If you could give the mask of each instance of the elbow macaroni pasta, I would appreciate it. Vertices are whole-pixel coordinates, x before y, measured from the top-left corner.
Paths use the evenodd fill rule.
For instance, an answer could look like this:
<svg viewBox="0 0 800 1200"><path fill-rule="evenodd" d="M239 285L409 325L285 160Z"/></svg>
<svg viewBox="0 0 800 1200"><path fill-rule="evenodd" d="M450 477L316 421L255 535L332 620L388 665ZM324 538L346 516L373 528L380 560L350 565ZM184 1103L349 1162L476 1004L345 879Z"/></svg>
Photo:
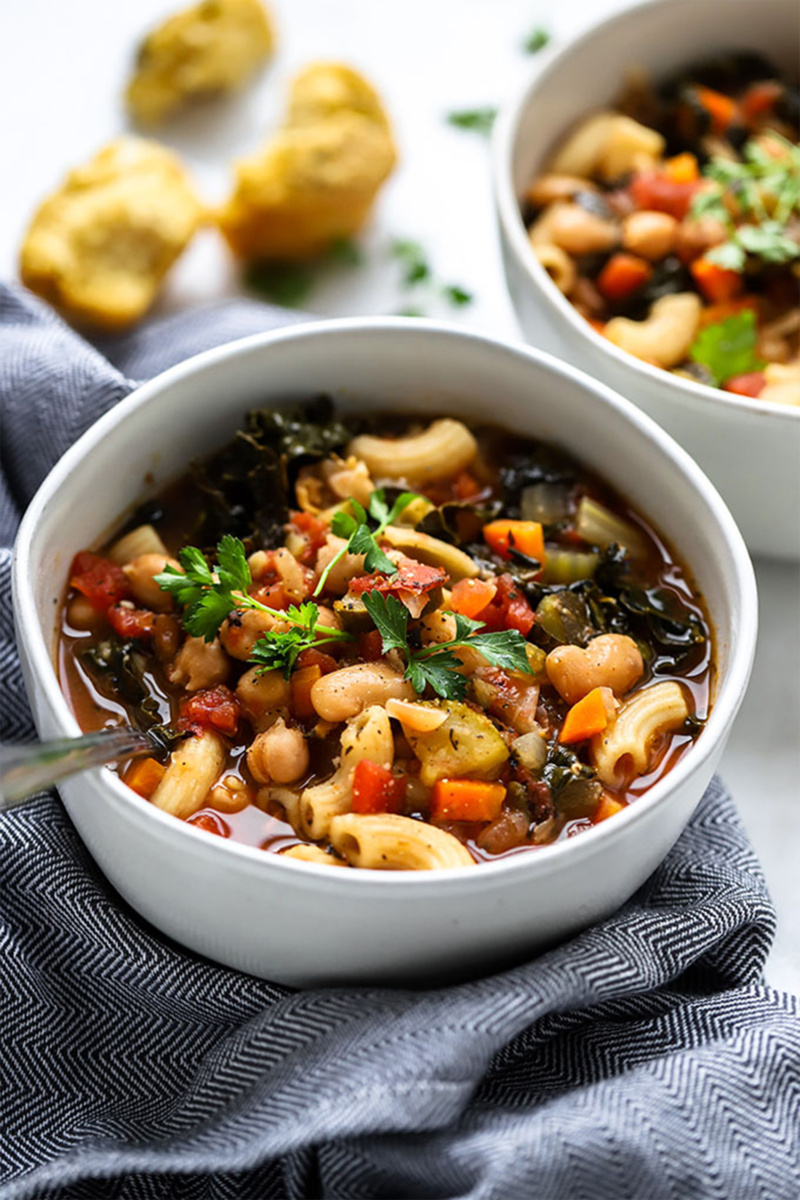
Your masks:
<svg viewBox="0 0 800 1200"><path fill-rule="evenodd" d="M300 821L304 834L316 841L327 836L333 818L349 810L352 803L352 781L355 767L364 758L380 766L391 768L394 758L394 744L389 717L381 706L372 706L349 721L341 737L340 765L333 777L326 782L304 789L300 799Z"/></svg>
<svg viewBox="0 0 800 1200"><path fill-rule="evenodd" d="M638 775L644 775L653 765L653 750L661 737L680 728L690 713L684 690L676 681L658 683L637 693L622 706L614 723L604 732L593 737L590 743L590 754L600 781L610 787L618 787L624 780L626 761L630 761Z"/></svg>
<svg viewBox="0 0 800 1200"><path fill-rule="evenodd" d="M209 792L222 771L227 755L226 747L219 736L210 730L197 737L191 737L180 743L172 753L166 771L151 798L153 804L179 818L186 819L203 807Z"/></svg>
<svg viewBox="0 0 800 1200"><path fill-rule="evenodd" d="M451 834L432 825L406 817L392 814L365 815L347 813L332 818L329 833L331 844L352 866L372 869L409 870L449 869L476 865L467 848Z"/></svg>
<svg viewBox="0 0 800 1200"><path fill-rule="evenodd" d="M355 438L348 446L347 453L365 462L372 478L403 478L412 486L448 477L468 467L477 453L477 443L473 435L462 422L446 418L432 422L425 432L395 439L364 435Z"/></svg>
<svg viewBox="0 0 800 1200"><path fill-rule="evenodd" d="M634 356L667 368L675 366L684 359L696 335L702 306L699 297L692 293L685 292L665 296L654 302L646 321L635 321L622 317L613 318L605 326L604 335L613 343Z"/></svg>

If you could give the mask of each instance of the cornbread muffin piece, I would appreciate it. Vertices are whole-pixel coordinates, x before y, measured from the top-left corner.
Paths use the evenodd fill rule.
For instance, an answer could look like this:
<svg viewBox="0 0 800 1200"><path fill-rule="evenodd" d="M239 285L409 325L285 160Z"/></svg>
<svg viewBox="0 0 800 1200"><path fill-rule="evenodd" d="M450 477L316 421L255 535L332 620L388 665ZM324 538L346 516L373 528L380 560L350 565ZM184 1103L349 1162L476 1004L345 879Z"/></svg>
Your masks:
<svg viewBox="0 0 800 1200"><path fill-rule="evenodd" d="M356 72L342 64L317 63L303 71L292 85L286 122L261 151L237 164L234 192L218 214L219 226L234 252L242 258L261 260L298 260L314 258L325 251L335 240L355 234L365 223L378 190L396 163L396 153L388 118L373 87Z"/></svg>
<svg viewBox="0 0 800 1200"><path fill-rule="evenodd" d="M153 302L166 272L191 239L204 213L181 161L162 145L142 138L123 137L110 142L89 163L70 172L61 187L41 205L32 220L22 246L20 267L22 283L57 307L67 319L108 331L121 330L140 319Z"/></svg>
<svg viewBox="0 0 800 1200"><path fill-rule="evenodd" d="M146 125L157 125L187 102L237 88L244 83L273 53L275 37L270 15L260 0L203 0L198 4L178 13L148 35L140 47L136 70L125 93L128 105L136 120Z"/></svg>

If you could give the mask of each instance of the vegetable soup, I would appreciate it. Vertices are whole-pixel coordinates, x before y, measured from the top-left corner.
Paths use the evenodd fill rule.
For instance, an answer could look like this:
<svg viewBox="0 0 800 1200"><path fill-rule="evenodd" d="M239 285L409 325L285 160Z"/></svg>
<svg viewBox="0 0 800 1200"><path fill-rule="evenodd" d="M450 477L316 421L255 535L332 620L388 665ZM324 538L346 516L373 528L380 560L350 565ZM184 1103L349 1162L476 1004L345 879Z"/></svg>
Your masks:
<svg viewBox="0 0 800 1200"><path fill-rule="evenodd" d="M702 599L660 533L607 485L559 449L488 426L473 428L448 416L425 423L407 416L340 416L322 396L286 410L253 410L231 443L150 501L103 548L75 556L65 596L59 654L60 681L82 727L89 730L128 721L151 732L153 753L119 767L124 782L149 802L201 829L298 860L340 868L425 869L459 867L531 850L578 834L622 811L687 753L709 714L713 671L711 635Z"/></svg>

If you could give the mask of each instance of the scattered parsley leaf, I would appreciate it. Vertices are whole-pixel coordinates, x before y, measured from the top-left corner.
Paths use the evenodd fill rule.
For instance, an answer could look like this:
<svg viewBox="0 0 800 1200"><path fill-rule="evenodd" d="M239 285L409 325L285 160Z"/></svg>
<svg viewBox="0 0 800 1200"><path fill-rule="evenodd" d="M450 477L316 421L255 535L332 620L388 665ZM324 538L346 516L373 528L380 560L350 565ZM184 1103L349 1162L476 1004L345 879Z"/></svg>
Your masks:
<svg viewBox="0 0 800 1200"><path fill-rule="evenodd" d="M486 106L468 110L451 111L446 118L449 124L459 129L476 132L483 135L487 135L491 132L498 111L496 107Z"/></svg>
<svg viewBox="0 0 800 1200"><path fill-rule="evenodd" d="M467 688L467 679L460 672L462 664L455 654L448 650L442 650L427 658L411 657L406 675L418 693L422 693L428 684L437 695L446 699L459 700L464 698Z"/></svg>
<svg viewBox="0 0 800 1200"><path fill-rule="evenodd" d="M706 252L704 256L705 260L711 262L724 269L741 273L744 269L746 264L746 252L736 236Z"/></svg>
<svg viewBox="0 0 800 1200"><path fill-rule="evenodd" d="M689 350L689 357L694 361L708 368L718 384L723 384L733 376L759 371L764 364L757 354L757 335L755 313L750 309L745 309L721 322L708 326L700 332Z"/></svg>
<svg viewBox="0 0 800 1200"><path fill-rule="evenodd" d="M477 633L469 638L469 644L478 650L487 660L492 665L509 670L532 673L528 660L525 640L516 629L483 634Z"/></svg>
<svg viewBox="0 0 800 1200"><path fill-rule="evenodd" d="M408 610L396 597L390 594L385 597L375 590L363 593L363 602L376 628L381 635L383 652L387 653L391 649L407 650L407 640Z"/></svg>
<svg viewBox="0 0 800 1200"><path fill-rule="evenodd" d="M462 307L473 303L473 295L459 285L452 284L444 286L442 290L444 297L455 307Z"/></svg>
<svg viewBox="0 0 800 1200"><path fill-rule="evenodd" d="M423 247L416 241L401 239L395 239L391 244L390 250L391 256L399 262L403 269L403 277L402 282L404 287L411 288L430 278L431 274L431 269Z"/></svg>
<svg viewBox="0 0 800 1200"><path fill-rule="evenodd" d="M341 266L355 267L363 264L363 254L361 248L351 239L342 237L335 240L331 245L326 256L328 260Z"/></svg>
<svg viewBox="0 0 800 1200"><path fill-rule="evenodd" d="M314 275L308 267L291 263L277 263L253 262L246 268L243 279L245 286L271 302L288 307L294 307L303 303L312 292L315 282Z"/></svg>
<svg viewBox="0 0 800 1200"><path fill-rule="evenodd" d="M535 27L529 34L523 42L523 48L526 53L533 54L537 53L550 43L551 37L550 33L542 27Z"/></svg>

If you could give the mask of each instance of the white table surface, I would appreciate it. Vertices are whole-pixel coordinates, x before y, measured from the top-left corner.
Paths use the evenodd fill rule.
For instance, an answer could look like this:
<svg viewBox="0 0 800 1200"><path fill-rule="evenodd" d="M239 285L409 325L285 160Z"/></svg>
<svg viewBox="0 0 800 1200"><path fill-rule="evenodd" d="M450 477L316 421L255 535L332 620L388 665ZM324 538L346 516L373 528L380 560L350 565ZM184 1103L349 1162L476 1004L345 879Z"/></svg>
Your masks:
<svg viewBox="0 0 800 1200"><path fill-rule="evenodd" d="M509 339L519 335L504 285L492 206L486 139L448 127L442 116L450 110L502 103L520 87L535 64L520 48L524 37L537 23L546 25L562 40L602 15L625 6L620 0L563 0L558 6L535 0L408 0L400 4L361 0L273 0L280 50L267 71L245 93L175 121L162 136L184 156L207 200L217 201L227 193L230 160L257 147L281 114L288 79L307 62L320 58L339 59L361 68L380 88L395 124L403 162L382 195L371 228L363 239L366 260L361 267L326 269L306 306L323 315L391 314L418 303L432 316L449 317L467 326ZM0 110L3 114L3 185L0 189L0 276L15 277L18 247L35 204L55 185L68 167L85 161L103 143L127 127L120 97L139 36L174 8L167 0L26 0L4 6L0 22ZM761 632L752 682L721 767L762 862L779 915L778 935L766 969L770 984L800 993L800 591L800 567L759 561L756 565L761 601ZM210 232L200 236L174 270L158 312L238 292L236 273L218 238ZM420 240L441 283L459 283L475 294L472 306L454 311L437 297L403 293L387 248L394 237Z"/></svg>

